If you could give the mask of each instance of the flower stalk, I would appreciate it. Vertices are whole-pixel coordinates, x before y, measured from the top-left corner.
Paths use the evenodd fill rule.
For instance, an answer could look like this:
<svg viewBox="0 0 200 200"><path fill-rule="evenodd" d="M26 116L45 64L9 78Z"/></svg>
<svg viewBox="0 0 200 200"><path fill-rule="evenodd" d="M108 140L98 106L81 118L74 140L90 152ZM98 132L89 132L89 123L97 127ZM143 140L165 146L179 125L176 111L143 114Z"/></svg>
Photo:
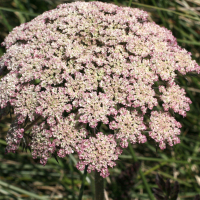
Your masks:
<svg viewBox="0 0 200 200"><path fill-rule="evenodd" d="M95 200L103 200L105 199L104 194L104 179L96 169L95 172Z"/></svg>

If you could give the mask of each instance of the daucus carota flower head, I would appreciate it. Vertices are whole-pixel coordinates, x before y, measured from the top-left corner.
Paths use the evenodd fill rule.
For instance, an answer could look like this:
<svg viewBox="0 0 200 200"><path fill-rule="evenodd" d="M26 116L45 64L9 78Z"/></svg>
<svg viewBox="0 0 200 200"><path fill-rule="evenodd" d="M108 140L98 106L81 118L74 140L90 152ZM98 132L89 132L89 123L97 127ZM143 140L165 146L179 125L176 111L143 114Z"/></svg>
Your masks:
<svg viewBox="0 0 200 200"><path fill-rule="evenodd" d="M179 137L181 124L171 115L172 111L185 117L191 100L187 97L185 91L174 81L178 73L184 75L188 72L200 72L200 68L187 51L178 46L176 40L170 31L149 21L147 13L141 10L127 7L119 7L115 5L96 1L98 2L77 2L59 5L56 9L44 13L31 21L13 29L2 44L6 47L6 53L0 58L0 72L3 76L0 81L0 113L6 113L6 110L14 110L16 118L7 134L7 152L15 152L21 142L25 142L32 150L33 158L39 157L42 164L46 164L48 158L53 154L57 153L59 157L64 157L68 154L77 152L80 160L76 166L81 170L88 164L88 171L98 170L104 178L109 175L108 167L113 167L122 149L128 147L128 142L135 143L145 143L147 134L158 143L161 149L166 148L166 143L171 146L180 142Z"/></svg>

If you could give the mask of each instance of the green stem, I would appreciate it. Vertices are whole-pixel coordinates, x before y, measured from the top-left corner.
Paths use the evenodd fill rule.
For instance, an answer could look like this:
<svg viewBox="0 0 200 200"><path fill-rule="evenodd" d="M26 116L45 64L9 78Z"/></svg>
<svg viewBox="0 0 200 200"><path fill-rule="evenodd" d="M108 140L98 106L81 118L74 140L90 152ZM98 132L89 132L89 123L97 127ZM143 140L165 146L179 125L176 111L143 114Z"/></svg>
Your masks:
<svg viewBox="0 0 200 200"><path fill-rule="evenodd" d="M100 172L99 172L95 170L95 200L104 200L104 179L101 175L100 177Z"/></svg>
<svg viewBox="0 0 200 200"><path fill-rule="evenodd" d="M141 169L139 169L139 173L141 178L142 178L145 188L146 189L150 200L154 200L154 196L153 195L146 179ZM132 157L135 163L136 161L137 163L137 158L133 149L130 143L129 144L129 149L131 153Z"/></svg>
<svg viewBox="0 0 200 200"><path fill-rule="evenodd" d="M86 165L84 171L84 173L82 179L82 185L81 186L79 195L78 200L82 200L83 193L85 184L85 180L87 175L87 171L88 165Z"/></svg>

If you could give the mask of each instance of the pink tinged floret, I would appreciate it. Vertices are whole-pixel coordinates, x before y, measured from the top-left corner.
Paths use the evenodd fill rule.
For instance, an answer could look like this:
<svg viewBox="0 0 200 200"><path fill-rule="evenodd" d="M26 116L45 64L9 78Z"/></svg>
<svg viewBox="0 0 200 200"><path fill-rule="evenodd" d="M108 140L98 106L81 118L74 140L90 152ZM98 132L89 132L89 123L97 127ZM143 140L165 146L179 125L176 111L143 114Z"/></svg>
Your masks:
<svg viewBox="0 0 200 200"><path fill-rule="evenodd" d="M54 117L50 116L47 118L47 122L52 128L56 123L56 119L55 121Z"/></svg>
<svg viewBox="0 0 200 200"><path fill-rule="evenodd" d="M93 128L95 128L96 127L98 122L102 121L104 124L108 124L109 122L107 116L117 112L115 110L114 108L113 108L115 104L114 101L111 101L110 98L108 98L106 94L101 93L100 92L98 96L95 92L90 93L86 93L84 94L82 99L79 100L79 106L81 107L79 110L79 114L83 115L81 116L79 121L85 123L89 123L89 125Z"/></svg>
<svg viewBox="0 0 200 200"><path fill-rule="evenodd" d="M16 72L12 72L12 73L7 74L5 77L1 78L0 87L0 105L1 109L6 107L9 101L12 105L13 103L12 97L15 97L16 96L15 91L16 87L16 83L17 85L18 83L17 73Z"/></svg>
<svg viewBox="0 0 200 200"><path fill-rule="evenodd" d="M44 165L45 165L48 159L49 158L50 158L52 153L54 153L55 149L55 145L52 145L52 142L50 141L51 135L52 137L52 133L50 130L46 129L45 124L46 123L42 123L42 124L38 126L39 125L34 125L32 129L32 141L30 142L30 146L33 151L32 154L32 155L35 160L38 156L40 159L40 163Z"/></svg>
<svg viewBox="0 0 200 200"><path fill-rule="evenodd" d="M19 147L20 142L23 137L24 133L24 129L19 127L18 121L16 118L15 121L12 123L10 128L8 132L6 137L6 141L8 146L6 148L6 152L8 153L10 152L15 153L16 151Z"/></svg>
<svg viewBox="0 0 200 200"><path fill-rule="evenodd" d="M100 132L96 134L96 139L95 137L91 137L88 139L83 140L78 146L77 144L76 151L78 152L79 158L81 161L78 162L77 167L79 170L83 170L85 165L88 165L88 171L90 174L91 170L98 170L96 171L101 172L101 176L105 178L105 177L109 176L109 173L107 168L108 166L112 167L116 165L114 161L118 159L118 155L122 154L122 150L118 147L113 135L109 135L107 136L105 135L101 132Z"/></svg>
<svg viewBox="0 0 200 200"><path fill-rule="evenodd" d="M165 88L164 86L160 86L159 89L159 90L162 94L160 97L163 102L164 102L163 105L165 111L168 111L169 109L170 108L174 110L174 112L176 112L185 117L186 115L186 111L189 111L190 109L189 103L190 105L192 102L189 98L185 96L186 93L184 89L177 85L173 82L171 82L169 87Z"/></svg>
<svg viewBox="0 0 200 200"><path fill-rule="evenodd" d="M79 124L79 122L74 118L76 118L75 114L71 114L66 118L60 118L58 121L60 122L56 125L53 125L50 130L52 131L52 135L54 139L53 144L54 142L55 146L60 147L60 149L58 152L58 156L63 157L65 157L67 153L68 154L74 153L76 145L84 139L88 133L88 132L83 125L80 125ZM78 124L79 125L79 127L77 129Z"/></svg>
<svg viewBox="0 0 200 200"><path fill-rule="evenodd" d="M117 139L120 139L120 146L124 148L127 148L128 146L128 140L132 143L134 144L138 142L139 143L145 143L147 139L146 140L146 136L141 134L141 131L143 131L147 128L146 127L143 122L143 117L139 117L137 111L135 111L129 112L131 111L124 109L126 108L121 108L118 115L114 117L115 121L112 121L109 126L111 130L112 129L115 130L115 134Z"/></svg>
<svg viewBox="0 0 200 200"><path fill-rule="evenodd" d="M13 101L14 109L14 113L17 115L21 115L22 118L22 115L24 119L21 120L17 123L23 123L27 115L29 117L30 121L33 121L35 118L35 112L36 108L39 104L38 105L37 98L38 92L34 91L35 87L34 85L27 84L27 86L22 87L20 92L16 94L15 100Z"/></svg>
<svg viewBox="0 0 200 200"><path fill-rule="evenodd" d="M37 97L38 99L39 106L36 109L36 113L41 115L44 117L51 116L55 116L60 117L64 111L70 112L72 108L72 106L68 104L66 104L70 101L69 99L66 95L66 91L65 88L60 87L58 88L47 87L45 91L40 92Z"/></svg>
<svg viewBox="0 0 200 200"><path fill-rule="evenodd" d="M24 129L22 128L23 129L19 129L16 133L17 137L21 139L22 138L23 138Z"/></svg>
<svg viewBox="0 0 200 200"><path fill-rule="evenodd" d="M174 144L180 143L180 139L176 136L179 135L180 135L180 131L181 125L180 123L176 121L174 117L170 116L170 114L165 112L164 113L155 111L152 111L151 114L150 121L149 126L150 124L151 131L149 132L149 136L159 143L159 147L162 149L165 149L167 143L171 146L176 145Z"/></svg>

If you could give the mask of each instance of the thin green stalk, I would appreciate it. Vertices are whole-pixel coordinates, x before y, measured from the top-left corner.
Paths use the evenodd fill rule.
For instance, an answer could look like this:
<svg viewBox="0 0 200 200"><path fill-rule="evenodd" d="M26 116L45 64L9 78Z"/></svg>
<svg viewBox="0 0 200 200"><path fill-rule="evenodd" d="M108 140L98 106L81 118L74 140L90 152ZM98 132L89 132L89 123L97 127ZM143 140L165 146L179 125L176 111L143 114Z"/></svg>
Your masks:
<svg viewBox="0 0 200 200"><path fill-rule="evenodd" d="M139 169L139 173L141 178L142 178L145 188L146 189L150 200L154 200L154 196L153 195L146 179L141 169ZM133 149L130 143L129 144L129 149L130 151L134 162L137 162L137 158Z"/></svg>
<svg viewBox="0 0 200 200"><path fill-rule="evenodd" d="M78 200L82 200L83 193L85 184L85 180L87 175L87 171L88 165L86 165L84 171L83 177L82 178L82 182L79 195Z"/></svg>

